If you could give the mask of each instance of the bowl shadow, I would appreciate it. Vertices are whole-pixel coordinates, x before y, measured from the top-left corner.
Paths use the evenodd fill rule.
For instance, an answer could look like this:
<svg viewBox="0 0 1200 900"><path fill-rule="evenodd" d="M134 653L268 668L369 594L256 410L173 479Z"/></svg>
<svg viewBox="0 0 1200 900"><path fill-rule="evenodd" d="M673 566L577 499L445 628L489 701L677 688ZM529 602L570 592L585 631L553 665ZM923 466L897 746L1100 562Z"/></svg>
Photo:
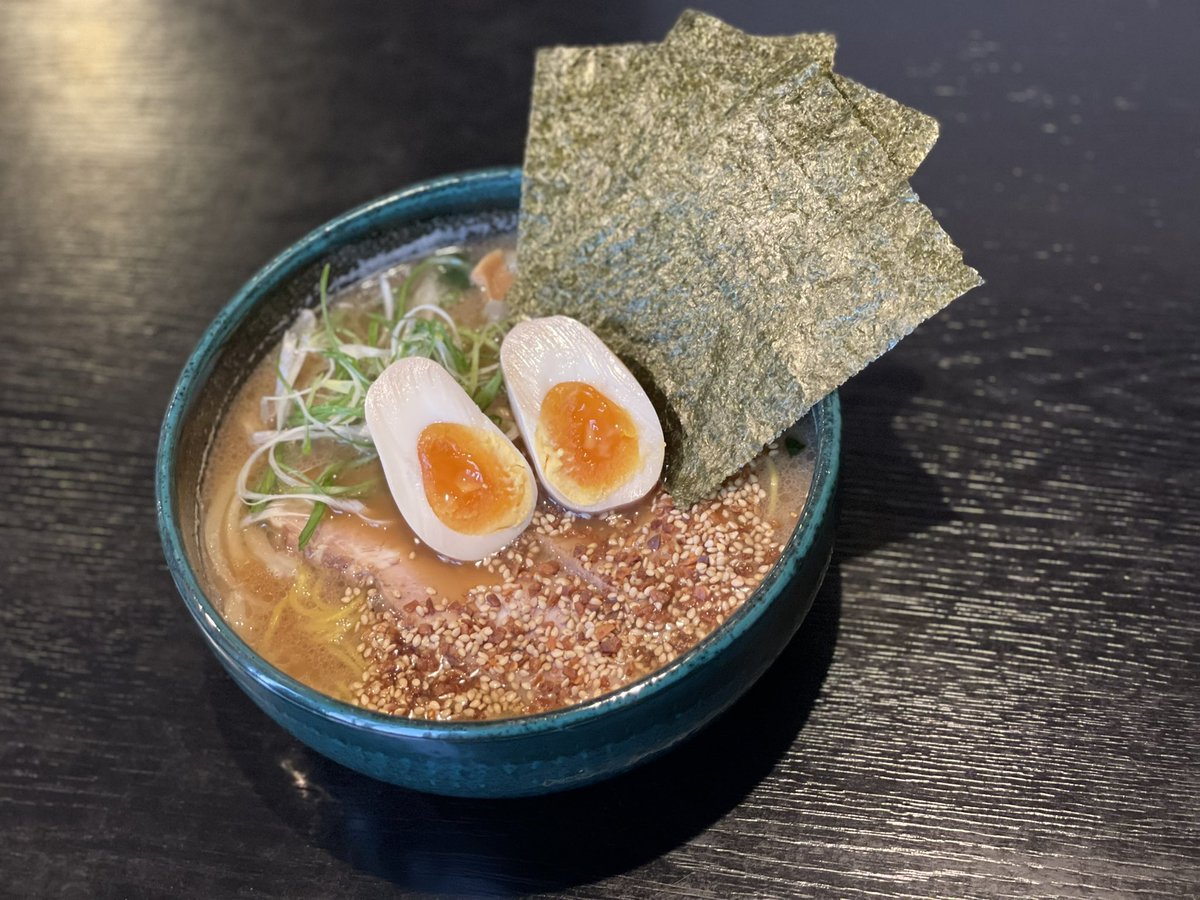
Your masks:
<svg viewBox="0 0 1200 900"><path fill-rule="evenodd" d="M834 652L841 613L841 582L836 562L831 565L802 627L773 665L737 703L687 742L637 769L595 785L558 794L511 800L476 800L428 795L376 781L324 758L273 725L265 729L262 714L209 656L209 692L217 724L231 755L265 804L288 826L311 843L360 870L411 891L453 894L511 894L558 890L628 871L669 851L710 826L738 804L767 776L796 740L817 701Z"/></svg>
<svg viewBox="0 0 1200 900"><path fill-rule="evenodd" d="M906 410L923 391L924 380L918 370L884 356L838 389L843 409L841 466L839 487L840 513L834 553L836 559L851 560L957 519L940 482L922 467L894 426L898 414Z"/></svg>

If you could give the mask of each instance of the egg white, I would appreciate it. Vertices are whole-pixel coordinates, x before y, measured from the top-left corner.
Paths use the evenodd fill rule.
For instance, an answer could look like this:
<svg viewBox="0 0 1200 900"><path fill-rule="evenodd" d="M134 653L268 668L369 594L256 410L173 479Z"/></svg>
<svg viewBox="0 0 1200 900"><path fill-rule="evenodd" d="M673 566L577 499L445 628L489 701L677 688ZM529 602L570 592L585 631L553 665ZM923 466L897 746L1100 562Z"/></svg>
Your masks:
<svg viewBox="0 0 1200 900"><path fill-rule="evenodd" d="M496 552L520 535L530 523L536 500L534 477L524 457L474 402L448 372L436 362L422 358L404 358L389 366L369 389L365 405L366 422L380 458L389 488L401 514L418 537L435 551L447 557L463 561L479 560ZM435 423L454 423L490 431L524 468L527 495L521 499L521 520L511 527L482 535L467 534L454 530L437 516L427 500L418 453L418 440L424 428Z"/></svg>
<svg viewBox="0 0 1200 900"><path fill-rule="evenodd" d="M571 317L555 316L522 321L512 328L501 345L500 359L512 412L541 482L549 494L564 507L591 515L631 504L646 495L658 481L663 465L665 445L661 424L645 391L618 357L587 327ZM566 496L548 479L535 439L544 398L556 384L569 381L586 382L629 412L637 432L640 462L638 470L621 484L592 503L581 503Z"/></svg>

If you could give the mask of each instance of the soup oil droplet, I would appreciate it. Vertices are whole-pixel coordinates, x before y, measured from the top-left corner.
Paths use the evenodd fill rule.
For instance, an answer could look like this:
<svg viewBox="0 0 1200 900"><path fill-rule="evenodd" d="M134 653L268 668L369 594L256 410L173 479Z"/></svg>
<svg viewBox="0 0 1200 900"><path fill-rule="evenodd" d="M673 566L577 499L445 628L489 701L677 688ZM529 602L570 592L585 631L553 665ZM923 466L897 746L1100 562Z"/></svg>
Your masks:
<svg viewBox="0 0 1200 900"><path fill-rule="evenodd" d="M418 439L418 454L426 498L433 511L444 524L464 534L486 534L509 527L520 521L525 512L525 499L528 494L527 476L515 451L485 430L457 423L438 422L424 427Z"/></svg>
<svg viewBox="0 0 1200 900"><path fill-rule="evenodd" d="M558 383L548 391L542 402L537 434L544 472L564 494L579 502L594 502L619 486L638 471L641 462L637 428L629 412L621 405L591 385L576 380Z"/></svg>

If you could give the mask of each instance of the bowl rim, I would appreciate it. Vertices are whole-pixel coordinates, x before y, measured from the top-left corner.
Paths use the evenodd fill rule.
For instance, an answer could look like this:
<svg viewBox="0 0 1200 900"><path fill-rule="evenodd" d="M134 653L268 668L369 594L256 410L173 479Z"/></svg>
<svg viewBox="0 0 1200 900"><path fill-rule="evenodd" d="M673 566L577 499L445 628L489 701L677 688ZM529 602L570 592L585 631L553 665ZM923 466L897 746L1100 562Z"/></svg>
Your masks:
<svg viewBox="0 0 1200 900"><path fill-rule="evenodd" d="M184 548L173 489L179 433L226 342L271 288L297 270L329 253L328 242L355 238L372 218L436 196L470 190L520 192L521 170L515 167L499 167L456 173L413 183L358 206L325 223L282 251L249 279L211 321L187 359L171 395L161 427L155 465L155 495L158 527L168 567L186 607L214 649L279 699L333 721L382 736L475 740L512 737L570 729L619 711L640 698L665 692L752 628L791 580L790 569L809 552L834 500L840 456L841 412L836 390L812 406L817 446L812 478L803 511L778 560L747 599L727 619L694 646L663 667L589 701L539 713L497 719L433 721L412 719L367 710L317 691L280 670L257 653L227 622L208 598Z"/></svg>

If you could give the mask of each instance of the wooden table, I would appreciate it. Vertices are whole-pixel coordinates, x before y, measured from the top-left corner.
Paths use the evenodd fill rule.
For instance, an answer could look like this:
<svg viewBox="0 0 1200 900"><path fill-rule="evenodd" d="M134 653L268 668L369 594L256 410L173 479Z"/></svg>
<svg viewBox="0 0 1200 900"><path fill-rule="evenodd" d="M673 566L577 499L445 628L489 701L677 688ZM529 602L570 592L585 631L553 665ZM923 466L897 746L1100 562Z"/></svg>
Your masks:
<svg viewBox="0 0 1200 900"><path fill-rule="evenodd" d="M378 896L401 890L458 894L558 891L572 896L1179 895L1200 893L1200 71L1200 12L1188 3L711 3L709 9L752 31L836 30L840 70L939 117L944 135L914 184L989 282L937 316L842 390L846 421L842 513L835 561L809 620L784 657L735 709L682 749L622 779L568 795L525 801L473 802L418 795L367 780L315 756L261 715L218 668L178 600L159 551L151 487L158 424L181 363L221 304L271 255L329 217L397 186L440 173L520 160L533 52L537 45L659 39L679 12L677 4L318 3L7 0L0 7L0 614L0 892L14 896Z"/></svg>

